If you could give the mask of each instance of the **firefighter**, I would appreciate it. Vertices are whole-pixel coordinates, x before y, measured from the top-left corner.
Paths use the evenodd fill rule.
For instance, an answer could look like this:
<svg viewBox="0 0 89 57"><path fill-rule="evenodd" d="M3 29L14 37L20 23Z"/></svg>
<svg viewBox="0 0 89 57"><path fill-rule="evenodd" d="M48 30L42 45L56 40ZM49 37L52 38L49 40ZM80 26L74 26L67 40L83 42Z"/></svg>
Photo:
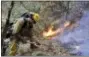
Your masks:
<svg viewBox="0 0 89 57"><path fill-rule="evenodd" d="M16 20L15 23L10 23L10 26L8 27L9 31L8 29L6 37L8 38L12 35L13 35L17 34L21 32L23 28L29 27L30 29L34 26L32 25L39 21L39 14L37 13L31 12L29 13L25 13L21 15L21 17Z"/></svg>
<svg viewBox="0 0 89 57"><path fill-rule="evenodd" d="M33 26L33 24L37 24L35 23L39 21L39 14L37 13L31 12L29 13L25 13L21 15L21 17L16 20L15 23L14 23L10 26L13 28L10 29L10 33L7 34L11 39L11 43L12 42L9 46L10 51L8 55L11 55L12 56L16 54L16 50L18 42L21 41L26 43L28 39L29 40L32 41L32 31L31 33ZM10 37L11 35L14 37ZM13 45L13 43L14 43L14 44ZM17 44L16 45L16 43L17 43Z"/></svg>
<svg viewBox="0 0 89 57"><path fill-rule="evenodd" d="M29 13L25 13L20 17L22 18L17 19L16 23L14 24L12 28L13 32L11 33L15 34L19 33L22 29L22 28L26 28L26 26L32 28L33 27L33 23L34 25L38 20L39 22L39 14L31 12Z"/></svg>
<svg viewBox="0 0 89 57"><path fill-rule="evenodd" d="M13 23L11 23L8 29L9 29L7 32L7 33L6 37L9 38L11 37L11 35L15 36L16 35L20 35L18 34L26 36L29 35L27 33L29 29L30 33L30 38L31 36L32 33L31 33L33 25L34 24L39 21L39 14L38 13L30 12L31 13L26 13L22 14L20 18L19 18Z"/></svg>

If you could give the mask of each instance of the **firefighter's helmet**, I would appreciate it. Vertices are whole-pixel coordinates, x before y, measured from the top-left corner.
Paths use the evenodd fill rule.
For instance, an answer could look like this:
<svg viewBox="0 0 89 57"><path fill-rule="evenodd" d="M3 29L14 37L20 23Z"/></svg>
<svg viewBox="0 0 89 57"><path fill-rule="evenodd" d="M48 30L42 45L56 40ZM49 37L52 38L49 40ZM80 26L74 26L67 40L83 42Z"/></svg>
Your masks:
<svg viewBox="0 0 89 57"><path fill-rule="evenodd" d="M33 16L34 21L37 22L39 21L40 17L38 13L34 13Z"/></svg>

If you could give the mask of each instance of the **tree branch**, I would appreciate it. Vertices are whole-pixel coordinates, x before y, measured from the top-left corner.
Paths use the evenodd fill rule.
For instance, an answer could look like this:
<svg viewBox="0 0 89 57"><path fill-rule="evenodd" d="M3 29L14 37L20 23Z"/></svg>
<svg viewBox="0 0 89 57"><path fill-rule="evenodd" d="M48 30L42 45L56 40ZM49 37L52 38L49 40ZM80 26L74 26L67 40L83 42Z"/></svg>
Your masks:
<svg viewBox="0 0 89 57"><path fill-rule="evenodd" d="M14 6L14 1L12 1L10 6L11 6L8 11L8 15L6 21L6 23L3 29L1 41L2 48L1 46L2 50L2 51L1 55L4 56L5 54L6 47L5 49L4 46L5 45L4 42L4 38L6 38L6 34L8 26L9 26L9 22L12 10Z"/></svg>

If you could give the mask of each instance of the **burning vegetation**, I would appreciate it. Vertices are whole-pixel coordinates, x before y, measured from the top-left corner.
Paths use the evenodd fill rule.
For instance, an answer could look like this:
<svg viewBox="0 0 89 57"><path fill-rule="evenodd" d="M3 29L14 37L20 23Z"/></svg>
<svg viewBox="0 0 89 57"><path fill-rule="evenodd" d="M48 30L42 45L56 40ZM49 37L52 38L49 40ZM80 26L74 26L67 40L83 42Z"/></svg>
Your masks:
<svg viewBox="0 0 89 57"><path fill-rule="evenodd" d="M42 32L43 37L47 39L51 39L52 37L57 36L57 35L62 33L67 27L71 27L72 25L73 24L69 21L66 21L63 26L64 27L61 27L56 29L55 30L53 25L51 25L44 29L43 34Z"/></svg>

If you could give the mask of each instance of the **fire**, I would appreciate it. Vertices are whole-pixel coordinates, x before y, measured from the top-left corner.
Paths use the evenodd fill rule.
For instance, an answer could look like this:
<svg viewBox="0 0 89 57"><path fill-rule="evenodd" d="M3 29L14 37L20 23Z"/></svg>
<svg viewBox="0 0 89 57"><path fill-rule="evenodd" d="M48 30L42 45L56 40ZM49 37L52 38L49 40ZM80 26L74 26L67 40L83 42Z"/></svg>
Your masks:
<svg viewBox="0 0 89 57"><path fill-rule="evenodd" d="M47 31L43 31L43 33L42 33L44 37L47 37L49 39L59 34L60 33L62 33L66 27L68 27L70 24L70 22L66 22L65 21L64 26L63 28L59 28L55 30L53 30L54 26L50 25L47 30L47 28L46 27Z"/></svg>
<svg viewBox="0 0 89 57"><path fill-rule="evenodd" d="M43 34L43 36L47 37L51 37L57 35L61 30L62 29L53 30L53 27L49 27L51 28L48 28L48 31L44 31Z"/></svg>

